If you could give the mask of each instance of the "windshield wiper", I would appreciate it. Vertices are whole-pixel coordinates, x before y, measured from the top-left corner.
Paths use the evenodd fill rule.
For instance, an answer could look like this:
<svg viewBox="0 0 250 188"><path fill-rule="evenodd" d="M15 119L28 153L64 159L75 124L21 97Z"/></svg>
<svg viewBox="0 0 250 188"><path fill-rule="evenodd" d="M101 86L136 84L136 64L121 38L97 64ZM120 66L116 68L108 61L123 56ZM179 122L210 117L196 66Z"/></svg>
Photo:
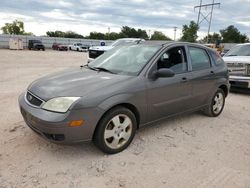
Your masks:
<svg viewBox="0 0 250 188"><path fill-rule="evenodd" d="M116 74L115 73L103 67L91 67L95 70L100 71L108 72L112 74Z"/></svg>
<svg viewBox="0 0 250 188"><path fill-rule="evenodd" d="M82 65L79 67L83 68L81 67L87 67L89 69L96 71L98 71L98 69L91 67L87 64L86 65Z"/></svg>
<svg viewBox="0 0 250 188"><path fill-rule="evenodd" d="M226 55L229 56L238 56L233 54L232 54L230 55Z"/></svg>
<svg viewBox="0 0 250 188"><path fill-rule="evenodd" d="M87 63L86 65L82 65L79 67L83 68L81 67L88 67L86 68L96 71L100 72L98 71L101 71L108 72L114 74L115 74L115 73L103 67L90 67Z"/></svg>

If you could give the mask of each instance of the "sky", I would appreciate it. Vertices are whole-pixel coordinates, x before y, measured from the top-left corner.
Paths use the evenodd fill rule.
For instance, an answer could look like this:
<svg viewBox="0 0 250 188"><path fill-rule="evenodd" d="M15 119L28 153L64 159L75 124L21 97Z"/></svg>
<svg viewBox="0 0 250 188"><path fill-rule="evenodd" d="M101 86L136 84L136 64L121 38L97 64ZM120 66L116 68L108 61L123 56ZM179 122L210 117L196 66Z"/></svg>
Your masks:
<svg viewBox="0 0 250 188"><path fill-rule="evenodd" d="M92 31L103 32L108 32L110 27L110 32L119 32L122 26L126 26L144 29L150 34L157 30L162 32L168 36L174 39L174 31L173 27L177 26L177 38L181 38L181 32L183 24L188 24L192 20L197 21L198 13L198 9L194 10L194 6L199 5L200 0L113 0L1 0L0 7L0 27L4 26L4 23L11 22L16 19L23 21L26 32L31 32L38 36L45 35L47 31L53 31L57 30L66 31L73 31L86 36ZM241 32L250 36L250 0L215 0L215 2L221 3L220 7L215 6L212 20L211 33L216 32L230 25L235 25ZM202 22L198 33L199 38L204 37L207 33L208 23ZM210 10L203 8L202 13L206 16ZM203 4L212 3L212 0L202 0Z"/></svg>

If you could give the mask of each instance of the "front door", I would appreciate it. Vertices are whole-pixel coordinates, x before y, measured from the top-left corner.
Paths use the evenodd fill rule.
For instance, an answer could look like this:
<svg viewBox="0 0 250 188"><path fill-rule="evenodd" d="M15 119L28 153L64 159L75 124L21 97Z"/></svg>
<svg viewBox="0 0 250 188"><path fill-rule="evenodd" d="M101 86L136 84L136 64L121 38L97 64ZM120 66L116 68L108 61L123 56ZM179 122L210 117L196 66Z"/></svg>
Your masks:
<svg viewBox="0 0 250 188"><path fill-rule="evenodd" d="M192 78L192 73L188 71L188 64L185 46L174 46L176 47L169 48L160 55L152 69L158 69L167 68L173 70L175 74L173 77L165 78L149 79L147 82L147 86L148 90L147 95L147 99L149 106L149 112L150 116L148 118L148 122L156 120L182 112L188 110L191 106L189 99L190 99L192 92L192 86L190 82Z"/></svg>

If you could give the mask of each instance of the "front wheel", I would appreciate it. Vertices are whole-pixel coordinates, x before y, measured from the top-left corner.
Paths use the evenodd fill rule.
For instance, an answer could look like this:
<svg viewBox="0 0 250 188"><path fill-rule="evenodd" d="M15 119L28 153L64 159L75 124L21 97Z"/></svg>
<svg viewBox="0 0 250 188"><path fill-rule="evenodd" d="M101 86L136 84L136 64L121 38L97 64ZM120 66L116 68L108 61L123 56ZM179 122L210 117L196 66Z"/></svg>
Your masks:
<svg viewBox="0 0 250 188"><path fill-rule="evenodd" d="M122 107L116 107L108 112L100 121L95 132L93 140L96 146L102 150L104 152L110 154L114 154L122 151L127 148L132 141L134 137L136 130L137 124L135 116L129 109Z"/></svg>
<svg viewBox="0 0 250 188"><path fill-rule="evenodd" d="M211 102L208 107L204 110L205 114L211 117L216 117L220 115L224 108L225 102L225 94L223 90L219 88L214 95Z"/></svg>

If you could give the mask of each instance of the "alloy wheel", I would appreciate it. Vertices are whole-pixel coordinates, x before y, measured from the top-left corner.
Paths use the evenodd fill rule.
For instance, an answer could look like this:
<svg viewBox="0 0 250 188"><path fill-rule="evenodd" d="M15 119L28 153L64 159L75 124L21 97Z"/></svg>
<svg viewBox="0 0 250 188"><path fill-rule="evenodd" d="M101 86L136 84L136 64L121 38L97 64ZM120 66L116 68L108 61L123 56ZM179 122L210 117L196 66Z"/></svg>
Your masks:
<svg viewBox="0 0 250 188"><path fill-rule="evenodd" d="M220 93L218 93L215 95L213 103L213 108L212 106L213 111L215 114L219 114L221 111L223 107L224 103L224 99L223 94L219 92Z"/></svg>
<svg viewBox="0 0 250 188"><path fill-rule="evenodd" d="M108 123L105 128L104 135L104 139L107 146L113 149L118 149L125 145L128 141L130 138L132 134L132 122L130 118L127 115L123 114L119 114L115 116L108 122Z"/></svg>

